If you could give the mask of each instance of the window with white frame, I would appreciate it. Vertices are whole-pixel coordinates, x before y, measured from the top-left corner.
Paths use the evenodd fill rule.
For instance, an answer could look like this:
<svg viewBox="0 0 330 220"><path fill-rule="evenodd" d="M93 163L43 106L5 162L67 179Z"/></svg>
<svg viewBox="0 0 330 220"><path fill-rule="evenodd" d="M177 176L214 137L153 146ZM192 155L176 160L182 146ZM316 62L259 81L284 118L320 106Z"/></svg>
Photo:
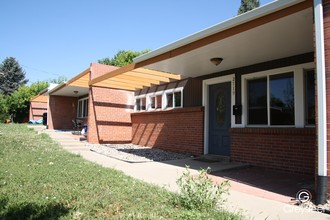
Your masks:
<svg viewBox="0 0 330 220"><path fill-rule="evenodd" d="M136 98L135 101L135 111L145 111L146 109L146 97L138 97L140 98Z"/></svg>
<svg viewBox="0 0 330 220"><path fill-rule="evenodd" d="M183 106L183 88L175 88L177 89L173 89L164 91L160 91L156 93L149 94L137 96L135 98L135 105L134 110L138 112L139 111L148 111L165 109L178 108L182 108Z"/></svg>
<svg viewBox="0 0 330 220"><path fill-rule="evenodd" d="M164 93L166 94L165 98L166 96L166 108L182 108L183 106L183 100L182 96L183 96L182 90L177 90L172 92L168 92Z"/></svg>
<svg viewBox="0 0 330 220"><path fill-rule="evenodd" d="M252 79L247 81L248 111L248 125L295 125L294 84L294 75L291 71L291 73L278 74L260 78L258 79Z"/></svg>
<svg viewBox="0 0 330 220"><path fill-rule="evenodd" d="M149 104L147 110L155 110L162 109L162 95L160 94L156 95L150 95L149 98Z"/></svg>
<svg viewBox="0 0 330 220"><path fill-rule="evenodd" d="M84 99L79 99L78 102L77 117L80 118L88 117L88 98L82 98Z"/></svg>
<svg viewBox="0 0 330 220"><path fill-rule="evenodd" d="M243 122L242 126L293 126L298 128L302 128L306 126L315 126L315 64L311 62L310 63L300 64L293 66L286 67L248 74L242 76L242 95L243 113L242 118Z"/></svg>

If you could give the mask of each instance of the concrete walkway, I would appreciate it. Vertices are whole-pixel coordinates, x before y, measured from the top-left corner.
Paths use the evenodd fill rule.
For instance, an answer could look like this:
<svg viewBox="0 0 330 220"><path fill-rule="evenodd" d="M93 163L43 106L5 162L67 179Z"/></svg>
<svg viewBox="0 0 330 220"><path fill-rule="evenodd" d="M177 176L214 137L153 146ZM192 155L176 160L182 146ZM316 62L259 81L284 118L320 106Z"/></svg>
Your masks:
<svg viewBox="0 0 330 220"><path fill-rule="evenodd" d="M66 132L59 132L51 130L47 130L44 126L29 126L39 132L48 134L52 139L60 143L61 146L66 150L72 153L77 154L85 159L109 168L113 168L121 171L128 175L152 184L155 184L173 191L177 190L176 180L180 177L183 171L185 171L185 165L189 165L192 174L197 174L200 168L204 168L211 167L212 171L221 171L233 167L243 165L238 163L210 163L202 162L190 159L177 160L162 162L129 163L102 155L91 151L86 147L85 143L78 140L79 138L73 136ZM238 211L240 212L249 219L290 219L294 220L309 219L330 219L329 215L298 207L291 204L272 200L256 196L251 194L243 193L235 183L236 187L232 187L226 203L226 208L231 211ZM244 188L244 183L239 186Z"/></svg>

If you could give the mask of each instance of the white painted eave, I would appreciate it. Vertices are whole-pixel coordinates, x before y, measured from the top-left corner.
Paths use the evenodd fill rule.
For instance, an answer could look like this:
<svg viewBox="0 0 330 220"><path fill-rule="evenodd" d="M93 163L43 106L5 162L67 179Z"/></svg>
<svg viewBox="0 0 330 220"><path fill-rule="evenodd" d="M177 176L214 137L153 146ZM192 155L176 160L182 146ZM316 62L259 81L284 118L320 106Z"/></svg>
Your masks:
<svg viewBox="0 0 330 220"><path fill-rule="evenodd" d="M140 56L133 59L133 62L138 63L149 59L170 51L199 40L209 36L248 22L273 13L279 11L283 9L299 3L306 0L278 0L255 9L243 14L237 16L215 25L193 34L187 36L176 41L154 50L146 54Z"/></svg>
<svg viewBox="0 0 330 220"><path fill-rule="evenodd" d="M48 91L49 96L50 95L60 88L66 85L66 82L63 82L59 84Z"/></svg>

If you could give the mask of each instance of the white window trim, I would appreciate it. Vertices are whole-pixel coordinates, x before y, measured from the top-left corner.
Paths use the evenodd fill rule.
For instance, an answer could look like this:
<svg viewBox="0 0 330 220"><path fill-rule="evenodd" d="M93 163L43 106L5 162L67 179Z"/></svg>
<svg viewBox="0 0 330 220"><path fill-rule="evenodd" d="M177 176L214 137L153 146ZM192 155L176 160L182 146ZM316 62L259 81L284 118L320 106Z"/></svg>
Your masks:
<svg viewBox="0 0 330 220"><path fill-rule="evenodd" d="M178 87L180 88L169 89L164 91L163 98L163 103L162 101L163 108L162 108L163 110L168 109L182 108L183 106L183 87ZM181 94L181 101L180 106L175 107L175 100L174 93L177 93L175 92L180 92ZM168 103L167 96L167 94L172 94L173 98L172 100L173 104L172 102L172 107L168 107L168 108L166 107Z"/></svg>
<svg viewBox="0 0 330 220"><path fill-rule="evenodd" d="M305 125L305 115L304 108L305 104L304 95L304 71L307 69L315 68L314 63L310 62L312 63L308 63L297 65L270 70L258 72L250 74L242 75L241 85L242 105L243 109L242 114L242 126L245 127L290 127L303 128ZM269 110L268 112L268 125L248 125L247 112L248 114L247 103L248 98L247 95L247 80L255 79L263 77L267 77L267 79L270 75L274 75L281 74L289 72L293 72L294 78L294 86L295 108L295 121L294 125L270 125L269 114ZM269 84L267 87L267 99L269 99ZM269 101L268 103L268 109L269 109Z"/></svg>
<svg viewBox="0 0 330 220"><path fill-rule="evenodd" d="M160 106L161 111L162 110L166 110L178 108L183 108L183 92L184 88L182 87L178 87L180 88L166 89L168 90L159 91L152 93L145 94L136 96L134 98L134 112L154 111L158 110L156 109L158 108L152 108L151 105L151 99L152 97L161 96L162 98L162 106ZM166 109L167 103L167 97L166 95L170 93L174 94L176 92L181 92L181 105L176 107L174 107L175 101L173 96L173 107L167 108ZM142 103L142 98L146 98L146 110L137 110L136 100L139 99L140 99ZM158 107L157 105L157 101L156 103L156 107ZM141 107L141 102L140 105Z"/></svg>
<svg viewBox="0 0 330 220"><path fill-rule="evenodd" d="M134 97L134 111L137 112L143 112L147 110L148 103L148 99L146 95L144 94L145 95L141 95ZM144 110L137 110L137 106L136 103L137 99L140 99L140 109L142 105L142 99L145 98L146 100L146 109Z"/></svg>
<svg viewBox="0 0 330 220"><path fill-rule="evenodd" d="M235 74L230 74L232 75L228 75L220 77L213 78L205 80L203 80L203 88L202 104L204 107L204 154L208 154L209 149L209 96L209 86L215 84L223 83L226 82L230 82L231 84L231 127L238 127L241 125L236 125L235 122L235 117L233 114L232 106L235 105Z"/></svg>
<svg viewBox="0 0 330 220"><path fill-rule="evenodd" d="M85 97L85 98L78 99L77 112L77 118L84 118L88 117L88 115L84 116L85 115L84 108L85 110L84 105L84 100L87 100L87 113L88 111L88 101L89 97ZM82 115L79 115L79 102L82 102Z"/></svg>
<svg viewBox="0 0 330 220"><path fill-rule="evenodd" d="M151 105L151 100L152 98L157 96L161 96L162 100L162 105L163 105L163 91L159 91L157 92L151 93L146 95L147 97L147 104L146 111L153 111L157 110L158 106L157 105L157 101L155 98L156 103L155 104L156 108L152 108ZM160 109L163 109L163 106L161 106L160 105Z"/></svg>

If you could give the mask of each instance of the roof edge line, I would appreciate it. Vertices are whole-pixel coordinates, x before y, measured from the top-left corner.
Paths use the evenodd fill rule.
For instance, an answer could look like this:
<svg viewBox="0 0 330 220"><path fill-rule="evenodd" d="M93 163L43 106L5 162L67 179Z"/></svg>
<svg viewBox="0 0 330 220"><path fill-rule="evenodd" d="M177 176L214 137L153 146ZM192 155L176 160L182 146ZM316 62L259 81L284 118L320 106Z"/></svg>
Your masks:
<svg viewBox="0 0 330 220"><path fill-rule="evenodd" d="M307 0L278 0L255 9L245 13L229 19L217 24L205 29L182 38L178 40L156 49L148 53L135 58L133 60L134 63L138 63L160 55L176 49L178 48L212 35L216 33L221 32L234 27L248 22L275 12L283 9L300 3Z"/></svg>

